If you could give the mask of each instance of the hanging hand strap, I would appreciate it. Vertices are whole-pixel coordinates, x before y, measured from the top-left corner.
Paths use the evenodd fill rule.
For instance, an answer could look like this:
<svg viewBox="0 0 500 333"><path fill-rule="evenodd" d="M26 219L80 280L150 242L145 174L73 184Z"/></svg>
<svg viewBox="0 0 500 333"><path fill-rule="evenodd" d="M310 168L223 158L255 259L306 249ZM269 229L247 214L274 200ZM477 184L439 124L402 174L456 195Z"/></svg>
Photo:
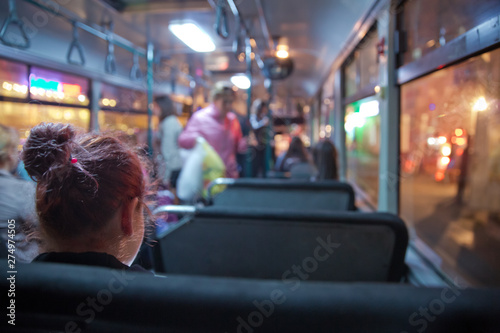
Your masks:
<svg viewBox="0 0 500 333"><path fill-rule="evenodd" d="M18 18L16 4L16 0L9 0L9 14L2 27L0 31L0 39L4 45L5 45L22 49L28 49L30 46L30 40L27 35L26 30L26 25ZM8 41L6 38L8 27L17 26L21 34L20 36L12 34L7 35L10 37L17 36L13 38L17 41L21 39L23 40L19 42Z"/></svg>
<svg viewBox="0 0 500 333"><path fill-rule="evenodd" d="M85 58L82 45L80 44L79 40L79 36L77 22L75 22L77 21L73 22L73 39L70 45L70 47L67 53L67 62L71 64L77 65L84 66L85 62ZM79 61L72 60L72 54L75 49L77 50L79 58Z"/></svg>

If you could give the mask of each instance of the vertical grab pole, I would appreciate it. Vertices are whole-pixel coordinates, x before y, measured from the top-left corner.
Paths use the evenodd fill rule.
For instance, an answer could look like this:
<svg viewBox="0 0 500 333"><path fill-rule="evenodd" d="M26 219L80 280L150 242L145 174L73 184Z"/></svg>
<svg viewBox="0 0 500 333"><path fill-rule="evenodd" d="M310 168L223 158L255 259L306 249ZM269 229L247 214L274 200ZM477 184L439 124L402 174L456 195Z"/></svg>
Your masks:
<svg viewBox="0 0 500 333"><path fill-rule="evenodd" d="M247 118L250 123L250 116L252 101L252 61L251 57L252 49L249 36L245 36L245 56L247 68L247 76L250 82L250 86L247 90ZM252 156L252 152L247 146L247 153L245 173L245 178L250 178L252 175L252 163L255 157Z"/></svg>
<svg viewBox="0 0 500 333"><path fill-rule="evenodd" d="M152 127L153 105L153 85L154 81L153 74L154 50L154 46L152 42L148 42L147 47L147 88L148 110L148 131L147 135L148 145L148 153L151 158L153 157L153 131Z"/></svg>
<svg viewBox="0 0 500 333"><path fill-rule="evenodd" d="M273 124L272 111L269 106L269 103L272 99L272 94L273 88L272 81L273 80L269 79L269 85L267 89L269 94L268 109L268 114L269 122L265 129L265 137L264 137L266 145L265 150L264 177L267 178L267 174L270 169L270 162L272 157L271 142L273 133Z"/></svg>

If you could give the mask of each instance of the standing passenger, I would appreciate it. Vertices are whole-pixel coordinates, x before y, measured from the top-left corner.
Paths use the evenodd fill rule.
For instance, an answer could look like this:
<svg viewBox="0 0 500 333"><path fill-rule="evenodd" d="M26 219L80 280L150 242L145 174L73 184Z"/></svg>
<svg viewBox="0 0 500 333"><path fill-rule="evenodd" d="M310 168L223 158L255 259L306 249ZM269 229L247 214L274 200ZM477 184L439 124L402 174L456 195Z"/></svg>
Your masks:
<svg viewBox="0 0 500 333"><path fill-rule="evenodd" d="M145 168L137 154L116 138L110 136L94 134L77 135L72 125L62 124L42 123L33 128L24 146L23 159L29 175L37 181L36 196L36 207L39 219L43 253L33 260L40 261L102 266L118 269L128 269L135 258L143 239L145 227L143 213L146 182L143 172ZM132 270L145 270L140 267L133 266Z"/></svg>
<svg viewBox="0 0 500 333"><path fill-rule="evenodd" d="M182 126L175 114L175 109L172 100L167 96L162 96L155 99L160 111L160 134L161 146L160 148L162 157L165 164L165 171L162 176L165 184L169 184L171 189L175 188L178 176L182 167L182 161L179 151L178 140L179 136L182 131Z"/></svg>
<svg viewBox="0 0 500 333"><path fill-rule="evenodd" d="M246 143L242 138L242 131L236 115L230 111L234 100L234 92L231 86L219 81L212 92L212 104L205 108L194 113L179 137L179 145L181 148L190 149L194 147L196 142L196 138L201 136L210 144L219 155L224 163L226 168L226 177L234 178L238 178L238 168L236 158L236 153L246 151Z"/></svg>
<svg viewBox="0 0 500 333"><path fill-rule="evenodd" d="M265 136L269 133L265 132L269 123L268 110L268 104L264 101L260 99L256 99L252 105L250 120L252 128L254 132L256 140L255 153L255 157L253 161L253 177L261 177L265 176L266 152L266 140L270 140Z"/></svg>

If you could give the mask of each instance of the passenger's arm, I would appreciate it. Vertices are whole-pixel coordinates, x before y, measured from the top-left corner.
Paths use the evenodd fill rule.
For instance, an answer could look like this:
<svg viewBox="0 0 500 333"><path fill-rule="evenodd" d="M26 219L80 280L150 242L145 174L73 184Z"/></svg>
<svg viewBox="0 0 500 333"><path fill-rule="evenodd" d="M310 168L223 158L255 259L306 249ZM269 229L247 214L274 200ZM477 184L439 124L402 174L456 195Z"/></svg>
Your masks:
<svg viewBox="0 0 500 333"><path fill-rule="evenodd" d="M179 136L178 141L179 147L186 149L191 149L195 146L197 137L201 136L201 124L195 113L187 124L185 128Z"/></svg>
<svg viewBox="0 0 500 333"><path fill-rule="evenodd" d="M235 153L242 153L246 152L247 148L247 143L246 139L243 138L241 127L237 119L236 118L233 122L233 134L235 137Z"/></svg>
<svg viewBox="0 0 500 333"><path fill-rule="evenodd" d="M268 125L269 121L269 118L266 116L261 119L262 120L258 120L256 115L252 114L250 117L250 122L253 129L254 130L256 130Z"/></svg>

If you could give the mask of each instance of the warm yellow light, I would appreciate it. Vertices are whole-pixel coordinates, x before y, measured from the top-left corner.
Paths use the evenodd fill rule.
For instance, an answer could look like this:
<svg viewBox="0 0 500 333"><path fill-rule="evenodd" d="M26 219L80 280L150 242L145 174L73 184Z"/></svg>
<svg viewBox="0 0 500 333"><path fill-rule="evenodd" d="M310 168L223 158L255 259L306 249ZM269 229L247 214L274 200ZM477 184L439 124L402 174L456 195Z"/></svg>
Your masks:
<svg viewBox="0 0 500 333"><path fill-rule="evenodd" d="M110 99L109 102L109 106L114 107L115 107L117 103L116 100L112 99Z"/></svg>
<svg viewBox="0 0 500 333"><path fill-rule="evenodd" d="M450 162L450 158L448 157L442 157L440 160L441 165L445 166L449 164Z"/></svg>
<svg viewBox="0 0 500 333"><path fill-rule="evenodd" d="M325 129L327 133L330 133L332 129L331 125L326 125Z"/></svg>
<svg viewBox="0 0 500 333"><path fill-rule="evenodd" d="M441 148L441 152L443 156L450 156L451 154L451 147L450 147L447 145L446 145Z"/></svg>
<svg viewBox="0 0 500 333"><path fill-rule="evenodd" d="M66 110L64 113L63 118L66 120L71 120L73 117L73 112L69 110Z"/></svg>
<svg viewBox="0 0 500 333"><path fill-rule="evenodd" d="M79 118L84 121L89 119L89 112L85 110L80 110L79 113Z"/></svg>
<svg viewBox="0 0 500 333"><path fill-rule="evenodd" d="M14 84L13 87L14 91L19 92L21 92L21 86L18 84Z"/></svg>
<svg viewBox="0 0 500 333"><path fill-rule="evenodd" d="M440 136L438 139L438 143L441 144L445 144L447 142L447 138L443 136Z"/></svg>
<svg viewBox="0 0 500 333"><path fill-rule="evenodd" d="M102 104L105 106L109 106L110 104L110 100L106 98L102 99Z"/></svg>
<svg viewBox="0 0 500 333"><path fill-rule="evenodd" d="M79 94L78 99L81 103L85 102L86 98L86 96L84 95L80 95Z"/></svg>
<svg viewBox="0 0 500 333"><path fill-rule="evenodd" d="M456 140L456 144L460 146L465 145L466 143L466 139L464 138L457 138Z"/></svg>
<svg viewBox="0 0 500 333"><path fill-rule="evenodd" d="M304 113L309 113L310 112L310 108L307 104L303 109Z"/></svg>
<svg viewBox="0 0 500 333"><path fill-rule="evenodd" d="M486 110L488 106L486 101L484 97L480 97L476 102L473 107L473 111L480 112L484 111Z"/></svg>
<svg viewBox="0 0 500 333"><path fill-rule="evenodd" d="M374 87L374 89L375 93L379 93L381 88L380 89L380 85L379 87L378 85Z"/></svg>
<svg viewBox="0 0 500 333"><path fill-rule="evenodd" d="M64 99L65 95L63 92L58 92L57 94L57 98L62 99Z"/></svg>
<svg viewBox="0 0 500 333"><path fill-rule="evenodd" d="M5 90L11 91L12 89L12 84L11 84L8 82L4 82L2 86Z"/></svg>
<svg viewBox="0 0 500 333"><path fill-rule="evenodd" d="M276 53L276 55L278 58L285 59L289 57L289 54L287 50L278 50Z"/></svg>
<svg viewBox="0 0 500 333"><path fill-rule="evenodd" d="M455 130L455 135L458 136L462 136L463 134L463 130L458 128L458 129Z"/></svg>

